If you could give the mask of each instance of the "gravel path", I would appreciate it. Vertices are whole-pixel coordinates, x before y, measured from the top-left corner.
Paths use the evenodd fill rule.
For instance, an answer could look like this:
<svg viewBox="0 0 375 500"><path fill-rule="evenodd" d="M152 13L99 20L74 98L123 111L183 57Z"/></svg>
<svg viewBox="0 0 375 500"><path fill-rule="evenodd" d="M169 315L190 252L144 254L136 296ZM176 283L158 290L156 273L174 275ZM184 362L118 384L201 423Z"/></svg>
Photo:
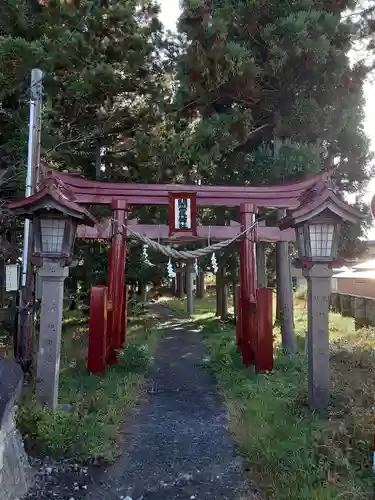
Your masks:
<svg viewBox="0 0 375 500"><path fill-rule="evenodd" d="M115 499L140 500L206 500L211 499L250 500L259 498L254 488L246 482L241 460L236 456L233 441L228 430L226 412L218 394L215 382L204 366L206 353L201 335L192 324L182 323L172 317L165 307L153 306L154 311L160 315L165 323L165 329L157 350L147 383L145 396L138 406L127 428L127 441L121 456L117 462L105 471L95 472L86 469L75 471L55 472L42 476L38 488L28 496L28 500L36 498L53 498L57 500L111 500ZM64 475L73 476L65 482Z"/></svg>

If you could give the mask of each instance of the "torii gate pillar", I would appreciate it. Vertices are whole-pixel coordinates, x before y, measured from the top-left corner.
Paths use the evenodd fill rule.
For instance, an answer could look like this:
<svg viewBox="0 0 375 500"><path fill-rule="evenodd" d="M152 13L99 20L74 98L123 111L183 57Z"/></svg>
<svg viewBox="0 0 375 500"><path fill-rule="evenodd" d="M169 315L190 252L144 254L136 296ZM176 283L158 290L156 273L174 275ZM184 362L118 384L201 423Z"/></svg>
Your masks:
<svg viewBox="0 0 375 500"><path fill-rule="evenodd" d="M128 206L126 201L122 200L113 200L110 206L113 211L113 216L112 235L109 259L108 280L108 290L110 306L108 321L108 340L111 347L108 356L108 363L112 364L116 364L116 356L114 350L121 348L126 338L126 327L123 310L127 305L124 300L125 296L124 291L126 252L126 227L128 211Z"/></svg>
<svg viewBox="0 0 375 500"><path fill-rule="evenodd" d="M241 242L240 257L240 275L241 297L241 307L242 349L243 363L247 366L255 363L255 354L257 337L256 310L256 292L257 288L256 267L255 243L252 239L252 232L249 228L255 223L255 213L256 209L254 205L249 203L240 204L240 211L241 231L249 230L242 238Z"/></svg>

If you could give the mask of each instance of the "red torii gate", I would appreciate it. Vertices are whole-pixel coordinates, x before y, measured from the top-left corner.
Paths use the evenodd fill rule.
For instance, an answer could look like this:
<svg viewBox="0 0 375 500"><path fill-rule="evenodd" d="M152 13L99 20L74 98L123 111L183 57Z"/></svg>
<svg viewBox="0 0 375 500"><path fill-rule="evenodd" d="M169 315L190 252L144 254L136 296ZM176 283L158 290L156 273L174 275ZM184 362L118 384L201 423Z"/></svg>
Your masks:
<svg viewBox="0 0 375 500"><path fill-rule="evenodd" d="M242 353L244 365L255 364L257 371L271 370L273 366L272 349L272 291L266 288L257 289L255 247L256 241L294 241L294 230L281 230L276 227L254 226L257 210L261 208L279 209L295 209L328 188L329 172L319 173L305 180L276 186L220 186L127 184L91 181L73 175L60 172L44 166L44 175L55 180L67 196L79 204L108 204L112 210L112 223L108 219L100 222L93 228L80 226L77 231L77 237L111 239L107 287L94 287L91 294L90 331L90 350L93 355L89 361L89 370L99 372L105 370L105 363L116 363L116 349L121 348L126 338L126 293L124 285L125 271L127 227L150 238L171 239L180 239L179 229L173 228L174 202L177 198L190 201L192 223L187 231L183 230L182 237L208 237L208 228L195 226L196 206L216 206L239 207L240 225L234 223L229 226L211 226L210 231L211 239L227 239L248 231L241 238L239 299L237 303L237 344ZM170 209L170 226L139 225L137 221L128 221L129 210L136 205L168 205ZM102 336L106 328L107 332L106 339Z"/></svg>

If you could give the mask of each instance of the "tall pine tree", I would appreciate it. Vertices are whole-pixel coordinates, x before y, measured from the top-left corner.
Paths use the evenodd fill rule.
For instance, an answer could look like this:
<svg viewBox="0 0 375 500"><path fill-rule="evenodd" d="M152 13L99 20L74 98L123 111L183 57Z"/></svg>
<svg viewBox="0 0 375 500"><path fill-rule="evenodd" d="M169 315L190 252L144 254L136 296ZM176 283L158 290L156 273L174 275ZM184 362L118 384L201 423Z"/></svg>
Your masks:
<svg viewBox="0 0 375 500"><path fill-rule="evenodd" d="M153 177L148 161L151 138L157 137L163 118L163 108L168 88L165 76L168 61L162 54L169 48L157 16L158 8L153 2L140 0L103 1L74 1L50 0L41 4L27 0L10 0L4 5L0 25L0 60L3 70L0 80L2 106L9 129L0 146L9 150L9 137L20 136L11 125L19 126L20 121L26 123L27 109L27 87L31 67L39 67L44 71L45 102L43 120L42 153L62 166L80 171L92 179L101 175L101 166L105 167L104 178L138 181ZM22 109L20 118L14 111ZM25 141L23 136L19 141L25 146ZM25 157L23 147L20 156Z"/></svg>
<svg viewBox="0 0 375 500"><path fill-rule="evenodd" d="M34 66L44 70L44 95L41 155L57 167L76 171L91 179L140 182L152 182L171 179L173 172L164 168L162 154L164 141L168 134L169 124L164 111L172 97L169 89L170 59L168 53L174 46L167 38L158 19L158 8L155 2L144 0L76 0L51 0L40 2L36 0L10 0L3 4L0 22L0 64L3 69L0 76L0 168L6 173L2 187L4 203L11 197L22 196L26 169L27 147L27 126L30 71ZM81 245L77 250L89 262L94 264L107 259L105 251L93 259L89 245ZM99 270L92 269L95 279L102 279ZM139 215L149 219L149 212L144 210ZM4 195L6 185L9 191Z"/></svg>
<svg viewBox="0 0 375 500"><path fill-rule="evenodd" d="M356 27L349 16L343 19L342 14L357 3L347 0L341 2L304 0L290 1L236 0L184 0L179 27L186 40L185 50L179 62L178 75L180 84L177 99L183 118L187 115L195 121L194 131L185 132L185 142L188 152L188 176L199 166L199 175L204 182L250 182L254 184L285 181L303 176L312 169L337 167L337 178L342 188L349 192L360 191L369 177L369 143L363 131L363 99L362 86L368 70L364 63L350 64L348 54L353 44ZM275 135L286 141L280 151L279 160L274 160L273 140Z"/></svg>

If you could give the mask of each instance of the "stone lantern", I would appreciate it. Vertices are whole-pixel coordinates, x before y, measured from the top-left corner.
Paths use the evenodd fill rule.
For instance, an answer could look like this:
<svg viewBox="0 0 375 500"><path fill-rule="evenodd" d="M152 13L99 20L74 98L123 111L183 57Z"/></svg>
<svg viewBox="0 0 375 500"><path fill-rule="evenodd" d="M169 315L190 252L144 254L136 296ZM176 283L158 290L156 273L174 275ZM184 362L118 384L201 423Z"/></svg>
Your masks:
<svg viewBox="0 0 375 500"><path fill-rule="evenodd" d="M32 220L34 247L31 258L34 265L38 267L38 274L41 281L41 289L42 293L39 342L37 362L37 374L36 387L37 397L40 402L47 405L53 409L57 407L60 354L61 332L63 304L64 281L68 274L68 266L72 259L72 253L77 224L79 223L91 226L95 225L95 219L86 209L75 202L74 196L61 181L47 177L42 184L40 190L35 194L22 200L11 203L10 207L14 213Z"/></svg>
<svg viewBox="0 0 375 500"><path fill-rule="evenodd" d="M331 286L332 269L336 263L340 238L340 227L342 222L358 223L363 216L360 212L343 201L338 195L329 178L320 188L306 194L299 207L286 216L280 223L281 228L295 227L298 251L298 258L297 265L301 266L308 285L308 331L307 336L308 358L308 396L310 408L314 410L325 410L329 404L330 390L329 344L329 324L328 320Z"/></svg>

